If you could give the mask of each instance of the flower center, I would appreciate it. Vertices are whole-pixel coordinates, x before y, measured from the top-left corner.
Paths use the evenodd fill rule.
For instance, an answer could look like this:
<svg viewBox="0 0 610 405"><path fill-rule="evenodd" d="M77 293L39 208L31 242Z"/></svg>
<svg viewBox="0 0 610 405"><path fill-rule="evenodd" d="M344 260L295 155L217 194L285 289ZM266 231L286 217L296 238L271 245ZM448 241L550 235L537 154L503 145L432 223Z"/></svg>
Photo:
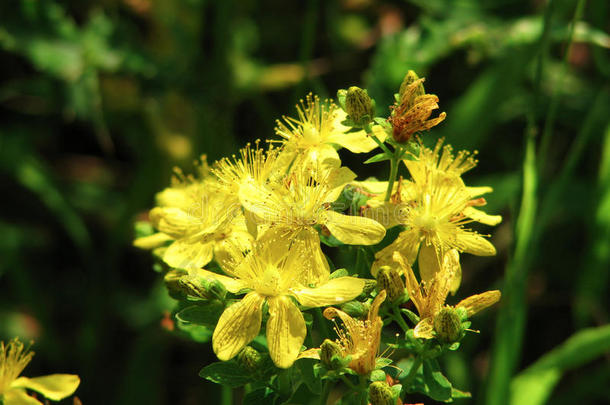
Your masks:
<svg viewBox="0 0 610 405"><path fill-rule="evenodd" d="M259 294L267 296L275 296L279 295L280 291L281 276L280 273L276 267L270 265L266 267L262 277L256 281L256 287L255 289Z"/></svg>

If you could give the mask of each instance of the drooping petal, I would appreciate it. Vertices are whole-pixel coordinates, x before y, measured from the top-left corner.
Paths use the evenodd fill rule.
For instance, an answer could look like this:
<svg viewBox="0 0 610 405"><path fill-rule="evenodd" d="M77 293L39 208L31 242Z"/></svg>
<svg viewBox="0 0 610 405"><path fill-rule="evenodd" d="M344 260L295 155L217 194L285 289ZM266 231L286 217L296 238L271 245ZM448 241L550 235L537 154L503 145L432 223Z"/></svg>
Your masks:
<svg viewBox="0 0 610 405"><path fill-rule="evenodd" d="M25 389L20 389L16 388L14 389L10 389L4 393L4 405L44 405L40 401L30 396L26 393Z"/></svg>
<svg viewBox="0 0 610 405"><path fill-rule="evenodd" d="M365 285L365 280L353 277L339 277L341 278L332 279L321 285L314 288L303 287L296 289L292 289L291 292L301 305L309 307L318 307L334 305L349 301L360 295Z"/></svg>
<svg viewBox="0 0 610 405"><path fill-rule="evenodd" d="M449 293L454 283L456 273L458 268L460 268L459 259L459 253L454 248L444 254L442 266L440 270L435 274L433 279L427 292L428 305L426 314L420 314L423 316L433 316L442 308Z"/></svg>
<svg viewBox="0 0 610 405"><path fill-rule="evenodd" d="M80 379L78 375L62 374L53 374L51 375L32 378L22 377L15 380L10 386L14 388L26 388L37 392L49 399L54 401L58 401L63 399L74 393L80 384Z"/></svg>
<svg viewBox="0 0 610 405"><path fill-rule="evenodd" d="M469 317L494 304L500 300L501 296L501 292L498 290L492 290L481 294L477 294L469 297L461 301L455 307L461 307L466 309Z"/></svg>
<svg viewBox="0 0 610 405"><path fill-rule="evenodd" d="M250 292L240 301L230 306L223 312L213 333L213 349L219 359L225 361L230 359L237 355L241 349L255 338L258 334L260 329L262 316L262 305L265 299L255 292Z"/></svg>
<svg viewBox="0 0 610 405"><path fill-rule="evenodd" d="M488 225L493 226L498 225L502 221L502 217L499 215L490 215L480 210L473 207L466 207L462 212L462 214L478 222Z"/></svg>
<svg viewBox="0 0 610 405"><path fill-rule="evenodd" d="M411 266L417 257L420 245L420 235L418 231L406 230L399 234L397 238L389 245L375 254L376 261L371 271L374 276L381 265L388 265L392 266L392 258L395 251L400 252Z"/></svg>
<svg viewBox="0 0 610 405"><path fill-rule="evenodd" d="M462 230L457 237L457 242L459 250L464 252L469 253L480 256L492 256L496 254L496 250L492 243L486 239L482 236L476 233L468 231Z"/></svg>
<svg viewBox="0 0 610 405"><path fill-rule="evenodd" d="M375 320L378 316L378 312L381 305L385 300L387 296L387 294L386 290L381 290L377 295L373 301L369 310L368 318L370 322L371 321Z"/></svg>
<svg viewBox="0 0 610 405"><path fill-rule="evenodd" d="M149 215L151 222L156 229L176 239L180 238L187 234L194 232L196 230L194 218L181 209L172 207L161 208L159 207L155 207L150 211Z"/></svg>
<svg viewBox="0 0 610 405"><path fill-rule="evenodd" d="M334 211L325 211L325 217L324 224L337 239L346 244L361 245L373 245L379 243L385 235L385 227L373 219L357 216L350 216L338 213Z"/></svg>
<svg viewBox="0 0 610 405"><path fill-rule="evenodd" d="M340 310L333 307L327 307L323 312L324 317L330 320L338 316L343 322L345 327L349 334L355 334L359 329L359 321L353 318L346 313Z"/></svg>
<svg viewBox="0 0 610 405"><path fill-rule="evenodd" d="M206 280L216 280L222 283L225 288L232 293L237 293L242 290L249 287L246 283L240 279L229 277L208 271L204 269L192 269L188 271L189 278L199 279Z"/></svg>
<svg viewBox="0 0 610 405"><path fill-rule="evenodd" d="M203 242L191 241L187 239L180 239L175 241L168 247L163 256L164 261L170 266L175 268L190 269L201 268L210 262L213 257L213 242Z"/></svg>
<svg viewBox="0 0 610 405"><path fill-rule="evenodd" d="M214 245L214 259L227 274L234 274L234 269L240 264L243 259L245 252L251 250L253 241L254 239L250 233L244 230L232 230L226 238L216 242Z"/></svg>
<svg viewBox="0 0 610 405"><path fill-rule="evenodd" d="M275 365L280 368L288 368L293 364L299 353L307 332L305 321L300 311L288 296L269 297L268 299L270 316L267 322L267 329L266 333L269 350L270 355Z"/></svg>
<svg viewBox="0 0 610 405"><path fill-rule="evenodd" d="M414 331L414 336L417 338L431 339L434 338L433 318L429 317L422 320L415 326Z"/></svg>
<svg viewBox="0 0 610 405"><path fill-rule="evenodd" d="M424 308L425 304L425 299L422 293L419 282L417 280L412 269L411 265L408 263L400 252L396 251L393 255L393 260L398 263L402 271L405 276L405 284L411 300L414 304L417 309L419 314L421 314Z"/></svg>
<svg viewBox="0 0 610 405"><path fill-rule="evenodd" d="M467 191L471 197L472 198L474 198L484 194L487 194L493 192L493 188L488 186L484 186L472 187L468 186L469 187L466 187Z"/></svg>
<svg viewBox="0 0 610 405"><path fill-rule="evenodd" d="M137 238L133 241L133 245L138 248L147 250L156 248L164 244L164 243L172 240L172 237L166 234L162 233L156 233L151 235Z"/></svg>

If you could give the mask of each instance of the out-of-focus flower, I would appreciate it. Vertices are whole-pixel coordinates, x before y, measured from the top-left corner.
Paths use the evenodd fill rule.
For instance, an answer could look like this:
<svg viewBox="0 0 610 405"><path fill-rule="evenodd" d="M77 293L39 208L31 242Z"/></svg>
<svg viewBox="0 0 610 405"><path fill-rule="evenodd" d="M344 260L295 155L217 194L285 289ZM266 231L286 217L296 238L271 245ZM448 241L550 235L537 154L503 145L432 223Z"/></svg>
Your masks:
<svg viewBox="0 0 610 405"><path fill-rule="evenodd" d="M7 405L42 405L42 403L33 397L27 395L26 389L38 392L46 398L53 401L58 401L63 399L75 392L80 383L80 378L76 375L62 374L54 374L35 378L19 377L21 373L34 356L35 353L24 347L23 343L16 338L6 344L0 341L0 403Z"/></svg>

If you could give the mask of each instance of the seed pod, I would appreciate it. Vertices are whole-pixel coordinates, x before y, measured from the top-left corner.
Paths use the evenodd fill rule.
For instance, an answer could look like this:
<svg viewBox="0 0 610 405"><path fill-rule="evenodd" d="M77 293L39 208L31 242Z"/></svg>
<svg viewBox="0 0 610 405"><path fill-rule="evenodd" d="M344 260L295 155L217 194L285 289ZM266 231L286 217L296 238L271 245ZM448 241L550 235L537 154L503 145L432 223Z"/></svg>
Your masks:
<svg viewBox="0 0 610 405"><path fill-rule="evenodd" d="M345 102L345 108L348 115L351 120L358 124L363 125L371 122L374 117L374 105L373 101L369 96L366 90L360 88L352 85L347 91Z"/></svg>
<svg viewBox="0 0 610 405"><path fill-rule="evenodd" d="M369 384L369 398L371 405L394 405L395 401L393 391L387 383L383 381L377 381Z"/></svg>
<svg viewBox="0 0 610 405"><path fill-rule="evenodd" d="M435 317L433 323L438 340L444 343L452 343L457 341L462 337L463 329L460 315L454 308L448 307L444 307Z"/></svg>

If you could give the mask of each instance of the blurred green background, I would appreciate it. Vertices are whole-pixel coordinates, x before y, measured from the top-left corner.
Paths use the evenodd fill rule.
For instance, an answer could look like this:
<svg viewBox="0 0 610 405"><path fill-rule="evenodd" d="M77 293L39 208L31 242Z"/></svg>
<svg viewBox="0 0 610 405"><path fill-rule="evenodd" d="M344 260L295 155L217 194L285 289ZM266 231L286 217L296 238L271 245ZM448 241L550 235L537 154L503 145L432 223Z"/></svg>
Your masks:
<svg viewBox="0 0 610 405"><path fill-rule="evenodd" d="M0 11L0 340L16 336L35 340L37 354L25 375L65 372L80 374L83 383L77 392L84 404L210 404L220 402L220 388L198 377L199 368L215 359L208 344L197 344L168 331L172 325L163 313L172 307L149 254L131 247L134 221L145 216L157 192L167 185L174 165L190 170L194 158L206 153L210 162L235 152L248 141L273 137L274 119L294 113L294 104L310 90L326 98L351 85L365 86L376 99L380 116L409 68L426 77L426 90L437 95L448 118L429 137L445 136L449 144L479 151L480 165L464 177L469 185L493 185L487 212L503 214L504 222L490 232L499 254L495 258L464 257L464 284L456 299L493 288L504 290L503 304L473 322L482 333L468 335L460 351L444 358L444 368L457 387L473 392L471 403L507 403L510 376L524 369L581 329L595 327L600 331L584 350L574 350L534 381L556 387L548 400L555 405L608 403L610 376L608 341L610 245L610 61L610 5L608 1L440 0L382 1L360 0L257 1L249 0L113 0L87 1L3 0ZM343 154L344 162L361 175L385 178L388 168L381 164L361 165L368 156Z"/></svg>

